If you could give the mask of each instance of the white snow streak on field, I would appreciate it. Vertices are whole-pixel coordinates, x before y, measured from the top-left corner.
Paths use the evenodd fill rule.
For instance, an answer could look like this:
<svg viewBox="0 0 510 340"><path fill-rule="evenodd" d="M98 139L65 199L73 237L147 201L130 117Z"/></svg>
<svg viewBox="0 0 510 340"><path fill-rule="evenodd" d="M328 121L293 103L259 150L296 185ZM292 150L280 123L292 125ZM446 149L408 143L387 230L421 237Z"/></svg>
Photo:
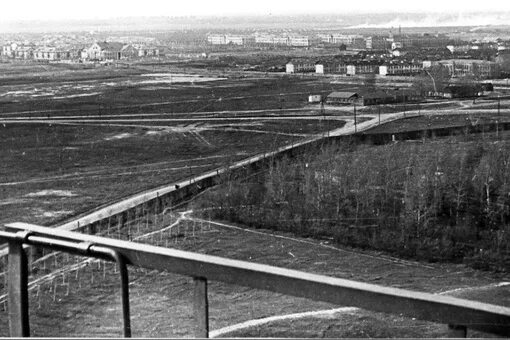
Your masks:
<svg viewBox="0 0 510 340"><path fill-rule="evenodd" d="M36 215L36 217L52 218L61 216L65 215L69 215L74 213L74 211L70 210L62 210L60 211L46 211Z"/></svg>
<svg viewBox="0 0 510 340"><path fill-rule="evenodd" d="M104 140L108 141L115 140L123 139L128 138L133 136L133 134L129 133L123 133L112 136L104 138Z"/></svg>
<svg viewBox="0 0 510 340"><path fill-rule="evenodd" d="M76 194L71 191L67 190L53 190L49 189L51 190L44 190L27 194L26 193L25 197L42 197L49 196L68 197L73 197L78 195Z"/></svg>
<svg viewBox="0 0 510 340"><path fill-rule="evenodd" d="M496 283L484 286L467 287L463 287L445 291L437 293L440 295L448 295L454 293L467 291L480 290L487 290L501 287L510 286L510 282L499 282L501 283Z"/></svg>
<svg viewBox="0 0 510 340"><path fill-rule="evenodd" d="M184 74L162 73L154 73L150 74L144 74L140 76L145 77L152 77L156 79L150 80L145 80L140 83L144 84L148 84L155 83L153 84L164 83L190 82L204 82L221 80L225 80L228 78L221 78L205 77L198 75Z"/></svg>
<svg viewBox="0 0 510 340"><path fill-rule="evenodd" d="M54 99L67 99L71 98L84 97L93 96L101 94L100 92L93 92L91 93L86 93L70 95L62 96L56 96L52 98Z"/></svg>
<svg viewBox="0 0 510 340"><path fill-rule="evenodd" d="M10 199L0 200L0 206L16 204L21 204L26 202L27 200L22 199L18 199L14 198L15 199Z"/></svg>
<svg viewBox="0 0 510 340"><path fill-rule="evenodd" d="M259 319L251 320L241 323L229 326L210 332L209 335L212 339L213 338L220 336L239 330L262 325L273 322L278 321L288 320L292 320L311 317L320 318L324 318L333 319L335 316L335 314L342 313L355 313L360 309L353 307L343 307L341 308L333 309L307 312L283 315L275 316Z"/></svg>

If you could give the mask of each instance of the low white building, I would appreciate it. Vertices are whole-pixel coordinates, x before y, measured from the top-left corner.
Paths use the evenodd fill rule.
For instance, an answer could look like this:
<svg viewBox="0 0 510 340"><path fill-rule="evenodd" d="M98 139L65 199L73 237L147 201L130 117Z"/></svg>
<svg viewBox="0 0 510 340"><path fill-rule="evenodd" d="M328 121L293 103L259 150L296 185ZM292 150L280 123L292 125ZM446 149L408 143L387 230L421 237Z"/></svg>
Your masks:
<svg viewBox="0 0 510 340"><path fill-rule="evenodd" d="M322 96L320 95L309 95L308 102L313 103L320 103L322 99Z"/></svg>
<svg viewBox="0 0 510 340"><path fill-rule="evenodd" d="M10 58L14 57L14 54L18 47L18 44L14 43L10 43L2 46L2 55Z"/></svg>
<svg viewBox="0 0 510 340"><path fill-rule="evenodd" d="M226 43L226 36L224 35L215 34L213 35L208 35L207 40L209 44L216 45L225 45Z"/></svg>
<svg viewBox="0 0 510 340"><path fill-rule="evenodd" d="M288 41L290 41L287 43L291 46L300 47L306 47L310 46L310 38L307 36L291 36Z"/></svg>

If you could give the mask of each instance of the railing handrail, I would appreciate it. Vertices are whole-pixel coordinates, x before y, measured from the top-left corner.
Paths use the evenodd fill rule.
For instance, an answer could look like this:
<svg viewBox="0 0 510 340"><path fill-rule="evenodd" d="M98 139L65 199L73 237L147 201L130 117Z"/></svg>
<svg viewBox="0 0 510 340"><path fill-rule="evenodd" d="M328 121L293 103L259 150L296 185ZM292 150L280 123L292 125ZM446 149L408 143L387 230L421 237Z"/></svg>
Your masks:
<svg viewBox="0 0 510 340"><path fill-rule="evenodd" d="M271 266L178 250L83 234L22 223L7 224L10 231L27 232L35 237L40 236L83 244L84 242L111 249L121 254L127 264L150 269L164 270L178 274L244 286L341 305L359 307L367 310L397 314L422 320L462 326L482 331L508 336L510 335L510 308L446 296L388 287ZM26 237L25 243L30 244L30 237Z"/></svg>

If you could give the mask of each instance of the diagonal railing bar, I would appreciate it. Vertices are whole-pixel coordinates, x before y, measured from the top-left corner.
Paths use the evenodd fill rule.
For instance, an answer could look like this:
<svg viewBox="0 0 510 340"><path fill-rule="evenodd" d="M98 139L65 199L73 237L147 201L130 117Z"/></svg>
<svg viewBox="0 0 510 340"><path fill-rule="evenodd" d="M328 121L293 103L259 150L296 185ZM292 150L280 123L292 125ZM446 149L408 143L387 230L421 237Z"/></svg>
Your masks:
<svg viewBox="0 0 510 340"><path fill-rule="evenodd" d="M448 324L455 334L464 334L467 328L506 336L510 336L510 308L451 297L381 286L276 267L248 262L124 241L60 230L22 223L8 224L9 231L32 233L23 239L16 238L16 233L0 233L0 237L8 241L23 242L34 245L38 238L56 239L62 242L81 244L93 244L93 249L106 248L119 253L127 264L144 268L162 270L195 278L194 310L197 323L197 335L208 336L207 281L212 280L259 289L341 305L353 306L372 311L397 314L422 320ZM83 254L83 249L77 247L65 250L74 254ZM90 254L86 256L99 256L112 260L105 254Z"/></svg>

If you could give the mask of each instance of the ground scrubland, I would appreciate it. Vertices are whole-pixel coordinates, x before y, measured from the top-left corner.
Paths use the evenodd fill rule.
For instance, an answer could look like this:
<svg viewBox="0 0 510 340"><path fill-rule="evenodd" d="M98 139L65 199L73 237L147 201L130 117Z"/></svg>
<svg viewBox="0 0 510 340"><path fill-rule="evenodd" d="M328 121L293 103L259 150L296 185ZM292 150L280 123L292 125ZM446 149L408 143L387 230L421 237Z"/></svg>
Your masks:
<svg viewBox="0 0 510 340"><path fill-rule="evenodd" d="M276 162L264 176L252 177L249 181L227 182L199 199L199 206L212 208L214 218L237 222L257 228L269 228L317 238L332 238L338 244L381 250L402 256L433 261L465 262L474 267L507 272L510 268L510 141L504 140L457 137L448 139L398 143L381 146L342 146L325 148L322 152Z"/></svg>

